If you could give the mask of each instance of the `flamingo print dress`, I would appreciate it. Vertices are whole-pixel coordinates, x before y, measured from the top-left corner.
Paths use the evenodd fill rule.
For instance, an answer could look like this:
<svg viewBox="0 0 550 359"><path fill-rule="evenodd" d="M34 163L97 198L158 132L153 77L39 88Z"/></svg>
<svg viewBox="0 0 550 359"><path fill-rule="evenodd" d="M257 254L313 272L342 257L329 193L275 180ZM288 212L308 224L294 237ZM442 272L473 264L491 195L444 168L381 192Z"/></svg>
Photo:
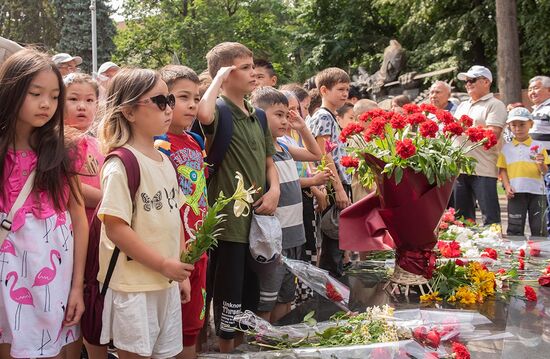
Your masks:
<svg viewBox="0 0 550 359"><path fill-rule="evenodd" d="M67 211L57 212L45 192L37 193L33 192L15 215L10 233L0 247L0 344L11 343L11 356L15 358L51 357L57 355L63 346L74 341L80 335L78 327L62 327L72 279L74 242L70 217ZM37 157L33 151L8 151L4 166L4 177L2 182L3 200L0 196L0 221L6 217L29 174L36 167ZM65 192L68 197L68 187Z"/></svg>

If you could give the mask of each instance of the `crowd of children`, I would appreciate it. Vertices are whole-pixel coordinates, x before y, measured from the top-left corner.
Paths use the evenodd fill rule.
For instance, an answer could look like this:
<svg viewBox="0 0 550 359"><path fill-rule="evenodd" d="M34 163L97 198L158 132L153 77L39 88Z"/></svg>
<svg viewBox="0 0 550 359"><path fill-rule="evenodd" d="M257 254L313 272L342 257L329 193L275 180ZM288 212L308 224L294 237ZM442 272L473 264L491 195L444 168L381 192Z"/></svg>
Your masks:
<svg viewBox="0 0 550 359"><path fill-rule="evenodd" d="M316 74L311 91L295 83L275 89L278 79L270 62L254 60L252 52L239 42L217 44L206 56L209 71L199 75L186 66L169 65L157 70L104 66L114 72L99 83L87 74L75 73L62 74L49 56L29 48L13 55L0 67L0 216L2 228L0 235L0 358L79 358L84 343L89 359L107 358L109 342L117 351L118 358L196 358L200 335L212 306L219 351L229 353L243 342L243 333L235 329L235 315L249 309L274 323L290 311L292 302L307 298L296 278L277 260L262 264L250 253L249 240L252 216L237 216L230 206L221 212L227 217L217 246L193 265L180 262L180 253L220 193L231 194L236 190L235 175L240 172L246 187L259 187L251 210L255 216L275 216L282 230L282 256L311 261L338 277L342 275L347 255L339 249L338 238L319 230L316 223L323 212L341 210L368 192L344 169L345 144L339 140L340 130L374 105L368 99L349 104L350 76L340 68L328 68ZM547 153L533 150L538 144L527 135L532 122L527 109L514 109L508 121L515 139L504 147L497 163L511 206L516 209L517 221L509 223L522 233L527 210L532 230L541 222L545 192L541 174L547 173ZM85 308L87 262L98 262L98 282L107 285L100 320L101 332L97 343L83 339L78 325ZM102 222L97 258L88 258L88 226L97 218ZM127 158L137 159L138 167L132 170ZM166 143L160 148L154 144L159 137ZM322 161L326 166L320 170L315 167ZM328 197L327 186L335 193Z"/></svg>

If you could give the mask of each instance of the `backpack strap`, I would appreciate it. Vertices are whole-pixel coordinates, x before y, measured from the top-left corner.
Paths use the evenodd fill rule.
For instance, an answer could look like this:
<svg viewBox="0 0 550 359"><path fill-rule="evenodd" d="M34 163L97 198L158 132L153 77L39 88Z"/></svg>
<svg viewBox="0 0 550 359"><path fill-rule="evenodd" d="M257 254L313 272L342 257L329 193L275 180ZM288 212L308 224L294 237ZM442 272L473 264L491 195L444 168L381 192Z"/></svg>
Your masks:
<svg viewBox="0 0 550 359"><path fill-rule="evenodd" d="M127 148L120 147L110 152L105 159L105 163L109 158L117 157L122 161L127 175L128 185L133 204L135 201L135 196L140 184L140 170L138 161L134 154ZM101 295L104 296L108 288L120 252L119 248L115 246L109 264L101 291Z"/></svg>
<svg viewBox="0 0 550 359"><path fill-rule="evenodd" d="M215 134L207 150L207 154L205 161L208 165L208 178L212 178L212 175L217 171L223 160L229 148L233 133L233 122L231 110L222 97L218 97L216 101L216 108L219 115ZM195 120L191 129L190 135L200 137L204 145L206 137L199 121ZM267 117L265 113L262 109L255 107L255 113L265 134L268 127Z"/></svg>
<svg viewBox="0 0 550 359"><path fill-rule="evenodd" d="M186 131L186 133L192 137L199 145L202 151L205 151L205 142L203 138L200 134L190 131Z"/></svg>

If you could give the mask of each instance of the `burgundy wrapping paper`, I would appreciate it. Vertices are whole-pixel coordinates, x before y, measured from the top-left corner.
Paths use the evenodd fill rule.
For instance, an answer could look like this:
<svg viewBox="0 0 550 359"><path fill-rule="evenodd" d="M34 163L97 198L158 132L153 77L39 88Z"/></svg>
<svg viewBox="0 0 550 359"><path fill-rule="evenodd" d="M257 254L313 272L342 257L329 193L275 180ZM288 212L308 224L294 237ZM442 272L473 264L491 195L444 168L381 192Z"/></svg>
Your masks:
<svg viewBox="0 0 550 359"><path fill-rule="evenodd" d="M404 169L403 179L397 185L393 177L389 178L384 174L377 177L377 193L373 193L341 212L339 227L340 249L362 251L369 250L386 250L394 247L396 251L396 261L399 266L410 273L431 277L431 272L435 263L433 249L437 241L436 230L449 200L452 190L454 179L449 181L440 187L429 184L426 177L421 173L416 173L410 169ZM384 166L384 162L366 153L365 159L375 173L380 173Z"/></svg>

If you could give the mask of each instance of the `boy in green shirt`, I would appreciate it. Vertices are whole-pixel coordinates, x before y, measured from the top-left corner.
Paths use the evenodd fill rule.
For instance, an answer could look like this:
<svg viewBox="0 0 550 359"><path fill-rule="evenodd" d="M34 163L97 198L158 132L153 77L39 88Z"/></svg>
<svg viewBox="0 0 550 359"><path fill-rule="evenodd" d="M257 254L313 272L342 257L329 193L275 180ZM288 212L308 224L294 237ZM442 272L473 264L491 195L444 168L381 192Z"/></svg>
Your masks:
<svg viewBox="0 0 550 359"><path fill-rule="evenodd" d="M221 117L216 102L219 93L232 114L233 132L229 146L219 166L209 179L208 190L208 198L212 205L220 192L230 195L236 190L235 172L239 171L243 176L246 188L254 185L262 188L262 194L254 204L255 214L272 215L276 210L280 193L278 176L272 157L275 152L272 142L269 128L263 129L258 118L257 111L245 98L256 86L254 66L252 52L242 44L231 42L225 42L215 46L207 53L208 70L213 79L212 83L205 93L199 105L198 118L205 132L208 153L216 134ZM211 255L210 271L212 275L213 289L214 319L221 353L230 352L242 342L242 333L235 333L234 324L234 316L247 309L255 311L259 297L258 281L250 266L251 257L248 240L252 215L235 217L233 209L227 207L223 213L227 215L223 233L217 247Z"/></svg>

